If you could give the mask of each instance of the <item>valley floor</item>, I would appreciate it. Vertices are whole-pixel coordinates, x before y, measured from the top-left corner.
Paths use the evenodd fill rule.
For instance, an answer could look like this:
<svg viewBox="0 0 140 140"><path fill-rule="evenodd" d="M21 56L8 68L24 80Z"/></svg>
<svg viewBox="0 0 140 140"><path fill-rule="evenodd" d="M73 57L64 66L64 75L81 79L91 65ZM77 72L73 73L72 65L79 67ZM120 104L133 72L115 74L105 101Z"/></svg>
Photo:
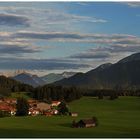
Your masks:
<svg viewBox="0 0 140 140"><path fill-rule="evenodd" d="M90 137L92 138L96 137L103 138L124 138L122 137L129 138L140 137L140 98L138 97L119 97L119 99L114 100L102 99L104 100L99 100L93 97L84 97L79 100L73 102L69 104L70 111L78 113L78 117L64 116L57 116L47 117L43 116L29 117L12 117L0 118L0 137L14 138L18 137L27 138L27 137L38 138L48 137L55 138L63 138L61 137L67 138L71 138L75 137L80 138L86 138ZM73 120L79 121L80 119L89 118L94 117L92 116L96 116L98 118L99 124L97 127L89 128L72 128L71 125Z"/></svg>

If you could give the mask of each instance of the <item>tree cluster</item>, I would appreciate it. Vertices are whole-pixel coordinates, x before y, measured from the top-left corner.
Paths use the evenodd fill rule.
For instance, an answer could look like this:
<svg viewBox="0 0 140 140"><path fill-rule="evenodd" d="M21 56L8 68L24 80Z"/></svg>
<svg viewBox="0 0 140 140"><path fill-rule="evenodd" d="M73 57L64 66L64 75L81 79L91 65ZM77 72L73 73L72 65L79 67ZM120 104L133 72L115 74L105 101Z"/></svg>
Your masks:
<svg viewBox="0 0 140 140"><path fill-rule="evenodd" d="M101 89L97 90L87 89L83 95L85 96L89 96L98 97L99 99L103 99L103 97L107 97L107 96L111 98L109 99L115 99L119 97L117 96L140 96L140 90L119 90L113 89L115 90L111 89L103 89L99 90Z"/></svg>
<svg viewBox="0 0 140 140"><path fill-rule="evenodd" d="M33 87L29 85L20 83L20 82L14 80L9 78L7 78L4 76L0 76L0 95L5 96L9 96L11 92L19 92L23 91L28 92L33 92Z"/></svg>
<svg viewBox="0 0 140 140"><path fill-rule="evenodd" d="M65 102L61 102L58 106L58 111L60 115L67 115L69 112L69 110Z"/></svg>
<svg viewBox="0 0 140 140"><path fill-rule="evenodd" d="M75 99L79 99L82 95L82 92L77 88L73 86L69 87L58 86L52 85L46 85L42 87L39 87L35 88L34 92L33 93L32 92L30 96L38 100L46 100L48 101L53 100L57 100L69 102L75 100Z"/></svg>

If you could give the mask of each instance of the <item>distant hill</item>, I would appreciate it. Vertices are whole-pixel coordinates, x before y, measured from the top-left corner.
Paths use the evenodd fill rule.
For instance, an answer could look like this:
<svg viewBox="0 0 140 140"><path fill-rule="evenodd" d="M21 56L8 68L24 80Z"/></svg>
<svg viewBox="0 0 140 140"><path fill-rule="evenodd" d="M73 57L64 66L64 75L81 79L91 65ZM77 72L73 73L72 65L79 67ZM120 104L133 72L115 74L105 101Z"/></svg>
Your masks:
<svg viewBox="0 0 140 140"><path fill-rule="evenodd" d="M76 74L76 72L64 72L59 74L51 73L40 78L44 81L45 81L46 84L52 83L60 80L66 78L68 78Z"/></svg>
<svg viewBox="0 0 140 140"><path fill-rule="evenodd" d="M23 91L31 92L33 89L33 87L29 85L25 84L21 84L23 83L17 81L10 78L8 78L4 76L0 76L0 96L3 95L4 96L8 95L12 92L16 92Z"/></svg>
<svg viewBox="0 0 140 140"><path fill-rule="evenodd" d="M20 83L24 83L30 85L34 87L40 86L45 84L45 81L44 81L36 75L33 75L29 73L23 72L25 73L21 73L11 78L13 79L22 82Z"/></svg>
<svg viewBox="0 0 140 140"><path fill-rule="evenodd" d="M6 76L1 75L0 78L0 87L7 88L11 89L12 87L17 85L21 84L21 83L17 81L10 78L4 77Z"/></svg>
<svg viewBox="0 0 140 140"><path fill-rule="evenodd" d="M77 74L69 78L61 80L57 82L55 82L55 84L60 85L71 85L84 87L88 87L94 89L140 89L140 53L135 53L137 54L134 54L125 58L114 64L104 64L86 73L82 74Z"/></svg>

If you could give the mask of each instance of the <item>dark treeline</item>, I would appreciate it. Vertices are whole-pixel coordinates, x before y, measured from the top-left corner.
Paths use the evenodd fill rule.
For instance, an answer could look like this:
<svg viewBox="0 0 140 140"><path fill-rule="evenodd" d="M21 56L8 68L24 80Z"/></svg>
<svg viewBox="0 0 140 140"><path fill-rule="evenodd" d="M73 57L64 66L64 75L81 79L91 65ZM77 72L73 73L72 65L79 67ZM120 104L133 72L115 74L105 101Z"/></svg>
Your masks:
<svg viewBox="0 0 140 140"><path fill-rule="evenodd" d="M55 100L59 100L69 102L73 100L78 99L82 96L82 94L81 90L73 86L69 87L58 86L52 85L46 85L42 87L39 87L35 88L34 92L30 94L31 97L36 99L39 100L44 100L48 101Z"/></svg>
<svg viewBox="0 0 140 140"><path fill-rule="evenodd" d="M91 89L87 89L85 90L83 95L86 96L109 96L113 95L116 96L114 95L119 96L140 96L140 90L117 90L113 89L115 90L108 89L96 90Z"/></svg>
<svg viewBox="0 0 140 140"><path fill-rule="evenodd" d="M0 96L10 96L11 92L19 92L23 91L28 92L33 92L33 90L34 90L32 86L25 84L23 84L19 82L9 78L7 78L4 76L0 76Z"/></svg>
<svg viewBox="0 0 140 140"><path fill-rule="evenodd" d="M78 99L83 96L94 96L100 98L98 99L102 99L105 96L109 96L110 98L111 99L115 99L119 97L117 96L139 96L140 98L140 90L133 89L131 90L123 90L113 89L115 90L107 89L97 90L91 89L72 86L66 86L50 85L46 85L41 87L33 88L32 86L25 84L23 84L15 80L8 78L7 78L4 76L0 76L0 97L10 96L11 94L11 92L23 92L21 91L27 92L29 96L38 100L40 100L50 102L53 100L59 100L69 102Z"/></svg>
<svg viewBox="0 0 140 140"><path fill-rule="evenodd" d="M21 91L27 92L27 93L29 96L38 100L50 101L55 100L60 100L64 101L69 102L73 100L78 99L82 96L82 94L81 90L73 86L67 87L51 85L46 85L41 87L33 88L32 86L18 82L18 81L8 78L7 78L4 76L0 76L0 97L10 96L11 94L11 92L23 92Z"/></svg>

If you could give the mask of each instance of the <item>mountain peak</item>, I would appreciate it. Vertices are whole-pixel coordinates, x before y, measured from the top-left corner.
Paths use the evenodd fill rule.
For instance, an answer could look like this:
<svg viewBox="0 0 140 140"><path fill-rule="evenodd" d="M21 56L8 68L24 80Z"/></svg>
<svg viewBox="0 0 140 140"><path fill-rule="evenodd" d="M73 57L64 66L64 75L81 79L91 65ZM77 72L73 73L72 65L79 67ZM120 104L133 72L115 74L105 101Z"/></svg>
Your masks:
<svg viewBox="0 0 140 140"><path fill-rule="evenodd" d="M13 77L12 78L23 83L31 85L34 87L41 85L44 85L45 83L43 80L36 75L33 75L29 73L25 72L24 72L22 73L21 73Z"/></svg>
<svg viewBox="0 0 140 140"><path fill-rule="evenodd" d="M111 63L107 63L103 64L97 67L96 69L104 69L109 67L113 64Z"/></svg>
<svg viewBox="0 0 140 140"><path fill-rule="evenodd" d="M55 83L58 85L67 85L71 86L73 85L75 86L86 87L94 89L114 89L118 88L123 89L130 89L135 88L140 89L140 53L137 53L123 59L117 63L113 64L108 63L106 64L101 65L98 67L86 73L77 75L77 74L69 78L61 80Z"/></svg>

